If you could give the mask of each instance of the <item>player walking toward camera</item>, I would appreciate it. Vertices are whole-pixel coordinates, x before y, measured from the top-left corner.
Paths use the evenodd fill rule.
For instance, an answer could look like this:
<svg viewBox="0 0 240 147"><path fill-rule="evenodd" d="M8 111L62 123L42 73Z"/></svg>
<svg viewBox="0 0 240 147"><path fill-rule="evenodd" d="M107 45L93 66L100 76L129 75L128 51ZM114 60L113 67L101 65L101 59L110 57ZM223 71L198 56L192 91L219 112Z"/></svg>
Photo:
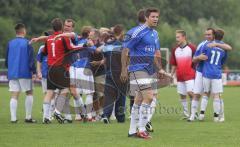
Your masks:
<svg viewBox="0 0 240 147"><path fill-rule="evenodd" d="M130 73L130 91L136 92L133 106L131 112L131 118L130 127L128 135L130 137L137 137L145 139L151 138L150 134L147 132L145 127L148 121L148 117L150 110L150 105L152 101L153 97L153 90L152 85L154 82L152 76L154 72L154 63L159 67L159 72L162 73L164 72L158 63L154 62L156 57L156 55L160 55L160 44L158 35L157 31L152 29L158 25L159 14L159 10L155 8L148 8L145 12L145 17L146 21L144 25L141 25L136 28L129 39L130 39L127 44L125 49L123 49L122 56L122 65L121 80L126 81L128 77L128 70ZM128 51L130 56L130 64L128 68Z"/></svg>

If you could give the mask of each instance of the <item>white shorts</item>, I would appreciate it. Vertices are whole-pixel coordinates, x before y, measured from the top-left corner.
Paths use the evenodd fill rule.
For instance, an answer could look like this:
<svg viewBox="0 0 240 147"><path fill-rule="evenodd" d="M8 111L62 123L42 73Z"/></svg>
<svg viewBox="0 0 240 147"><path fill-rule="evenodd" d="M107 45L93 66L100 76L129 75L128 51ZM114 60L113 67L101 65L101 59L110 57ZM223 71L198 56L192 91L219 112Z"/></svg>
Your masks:
<svg viewBox="0 0 240 147"><path fill-rule="evenodd" d="M203 92L203 77L201 72L196 71L195 81L194 82L194 86L193 90L194 94L202 94Z"/></svg>
<svg viewBox="0 0 240 147"><path fill-rule="evenodd" d="M44 93L48 92L47 91L47 79L46 78L42 78L41 82L43 94Z"/></svg>
<svg viewBox="0 0 240 147"><path fill-rule="evenodd" d="M91 94L95 92L94 87L94 79L93 74L91 70L87 68L76 68L72 66L71 66L69 70L70 76L70 84L76 86L77 90L78 93L83 94Z"/></svg>
<svg viewBox="0 0 240 147"><path fill-rule="evenodd" d="M137 91L141 91L149 88L152 90L153 90L154 95L155 94L157 94L157 86L153 84L157 83L157 79L152 76L154 75L149 75L147 72L143 71L136 71L134 72L130 72L130 88L129 95L131 96L135 96ZM153 89L154 88L156 89Z"/></svg>
<svg viewBox="0 0 240 147"><path fill-rule="evenodd" d="M20 92L20 91L24 92L29 91L33 89L33 84L32 79L13 79L15 80L10 80L9 83L9 91L14 92Z"/></svg>
<svg viewBox="0 0 240 147"><path fill-rule="evenodd" d="M187 81L181 82L177 82L177 91L178 93L183 95L187 95L187 92L193 92L194 82L194 80L189 80Z"/></svg>
<svg viewBox="0 0 240 147"><path fill-rule="evenodd" d="M203 84L204 92L210 92L214 94L221 93L223 92L223 86L222 79L210 79L203 77Z"/></svg>

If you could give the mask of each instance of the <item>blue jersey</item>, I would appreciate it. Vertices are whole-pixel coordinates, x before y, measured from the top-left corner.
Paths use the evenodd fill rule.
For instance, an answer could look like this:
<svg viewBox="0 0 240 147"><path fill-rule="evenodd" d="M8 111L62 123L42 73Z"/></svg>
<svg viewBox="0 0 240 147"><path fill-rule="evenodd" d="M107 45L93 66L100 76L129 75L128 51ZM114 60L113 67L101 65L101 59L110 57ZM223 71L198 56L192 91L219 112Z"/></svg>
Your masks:
<svg viewBox="0 0 240 147"><path fill-rule="evenodd" d="M118 40L116 40L109 43L106 43L103 47L102 51L104 55L106 62L106 74L110 75L114 72L115 73L119 73L120 75L121 71L121 58L122 46L122 42Z"/></svg>
<svg viewBox="0 0 240 147"><path fill-rule="evenodd" d="M21 37L17 37L10 41L9 41L6 54L6 62L5 64L8 69L8 78L9 80L23 78L32 78L32 74L35 74L36 72L36 68L34 62L34 53L33 49L31 45L29 45L29 41L26 39Z"/></svg>
<svg viewBox="0 0 240 147"><path fill-rule="evenodd" d="M204 41L202 41L197 47L196 51L194 55L194 57L201 55L203 50L202 49L204 45L209 41L206 40ZM202 73L203 65L203 61L201 61L197 64L196 69L197 71Z"/></svg>
<svg viewBox="0 0 240 147"><path fill-rule="evenodd" d="M44 45L43 45L41 46L40 46L37 56L37 61L41 63L41 70L42 76L43 78L47 78L48 68L47 60L47 56L44 56L42 52L42 50L44 47Z"/></svg>
<svg viewBox="0 0 240 147"><path fill-rule="evenodd" d="M204 62L203 66L203 70L202 72L204 77L211 79L221 79L222 77L222 66L224 63L227 57L227 55L226 51L218 47L216 47L210 48L206 46L211 42L209 42L205 44L203 48L203 53L209 58L205 61ZM218 41L215 42L222 43L224 42Z"/></svg>
<svg viewBox="0 0 240 147"><path fill-rule="evenodd" d="M92 47L88 47L85 49L78 51L75 53L74 54L74 58L77 60L71 65L77 68L90 68L90 59L89 59L91 55L91 53L95 51L96 49L96 47L94 46ZM82 45L84 46L87 42L88 40L84 38L82 40L81 38L78 42L78 45Z"/></svg>
<svg viewBox="0 0 240 147"><path fill-rule="evenodd" d="M154 55L156 51L160 49L160 43L157 31L145 25L142 25L138 26L132 34L132 35L126 47L130 49L130 54L129 52L130 58L129 72L138 71L146 71L151 75L155 72L154 69Z"/></svg>
<svg viewBox="0 0 240 147"><path fill-rule="evenodd" d="M139 24L139 26L134 27L129 30L128 31L124 37L123 46L123 48L126 48L128 43L131 39L132 35L136 29L140 26L145 25L143 24Z"/></svg>

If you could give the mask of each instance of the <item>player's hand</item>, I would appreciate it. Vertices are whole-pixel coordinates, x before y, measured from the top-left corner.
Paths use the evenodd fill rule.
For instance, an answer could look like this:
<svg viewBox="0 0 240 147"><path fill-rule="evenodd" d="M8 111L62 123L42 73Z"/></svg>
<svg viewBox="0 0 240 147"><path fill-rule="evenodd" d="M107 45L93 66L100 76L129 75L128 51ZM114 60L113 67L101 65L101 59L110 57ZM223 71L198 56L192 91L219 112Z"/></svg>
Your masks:
<svg viewBox="0 0 240 147"><path fill-rule="evenodd" d="M204 60L203 61L208 59L208 58L203 52L202 54L198 56L199 61L200 60Z"/></svg>
<svg viewBox="0 0 240 147"><path fill-rule="evenodd" d="M209 43L207 46L211 48L216 47L217 47L217 43Z"/></svg>
<svg viewBox="0 0 240 147"><path fill-rule="evenodd" d="M93 61L89 63L93 66L97 66L100 65L100 61Z"/></svg>
<svg viewBox="0 0 240 147"><path fill-rule="evenodd" d="M124 84L128 79L128 73L127 69L122 69L120 77L121 80Z"/></svg>
<svg viewBox="0 0 240 147"><path fill-rule="evenodd" d="M37 38L33 38L29 41L29 45L30 44L38 42L39 39Z"/></svg>
<svg viewBox="0 0 240 147"><path fill-rule="evenodd" d="M158 74L159 78L163 78L166 73L163 69L160 69L158 72Z"/></svg>
<svg viewBox="0 0 240 147"><path fill-rule="evenodd" d="M90 38L87 43L87 46L91 46L89 47L94 46L94 43Z"/></svg>

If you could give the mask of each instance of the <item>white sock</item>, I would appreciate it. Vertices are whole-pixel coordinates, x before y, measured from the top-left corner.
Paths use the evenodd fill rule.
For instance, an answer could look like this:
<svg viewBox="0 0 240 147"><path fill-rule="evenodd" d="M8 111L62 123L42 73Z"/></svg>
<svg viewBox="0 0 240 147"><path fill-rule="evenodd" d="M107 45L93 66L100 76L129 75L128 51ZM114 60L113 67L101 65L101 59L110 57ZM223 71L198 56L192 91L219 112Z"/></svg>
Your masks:
<svg viewBox="0 0 240 147"><path fill-rule="evenodd" d="M221 107L220 111L220 115L224 117L224 103L223 99L220 99Z"/></svg>
<svg viewBox="0 0 240 147"><path fill-rule="evenodd" d="M189 113L188 108L188 103L186 97L185 99L181 99L181 102L183 109L184 114L188 114Z"/></svg>
<svg viewBox="0 0 240 147"><path fill-rule="evenodd" d="M93 96L90 94L86 96L86 100L85 105L86 103L87 114L88 118L92 118L92 114L93 104Z"/></svg>
<svg viewBox="0 0 240 147"><path fill-rule="evenodd" d="M75 110L75 114L79 114L78 115L80 114L79 108L80 110L80 103L79 98L74 98L73 102Z"/></svg>
<svg viewBox="0 0 240 147"><path fill-rule="evenodd" d="M208 97L207 96L203 96L201 102L201 106L200 111L204 111L205 113L206 109L208 102Z"/></svg>
<svg viewBox="0 0 240 147"><path fill-rule="evenodd" d="M220 102L220 98L214 98L213 103L213 107L214 113L219 115L220 113L221 106Z"/></svg>
<svg viewBox="0 0 240 147"><path fill-rule="evenodd" d="M32 118L31 114L32 114L33 98L33 96L32 95L28 95L27 97L26 95L25 102L25 107L26 115L26 119L31 119Z"/></svg>
<svg viewBox="0 0 240 147"><path fill-rule="evenodd" d="M191 109L191 117L194 118L196 113L198 109L199 101L194 99L192 100Z"/></svg>
<svg viewBox="0 0 240 147"><path fill-rule="evenodd" d="M16 116L17 110L18 101L14 98L11 98L10 101L10 109L11 117L11 121L16 121L17 120Z"/></svg>
<svg viewBox="0 0 240 147"><path fill-rule="evenodd" d="M141 132L146 131L146 128L145 127L148 122L148 114L150 110L150 105L145 103L142 103L141 107L140 105L139 114L140 112L139 117L139 131Z"/></svg>
<svg viewBox="0 0 240 147"><path fill-rule="evenodd" d="M55 99L53 98L50 103L51 104L50 108L50 112L51 114L49 115L52 115L54 111L55 107Z"/></svg>
<svg viewBox="0 0 240 147"><path fill-rule="evenodd" d="M140 106L135 104L133 104L131 112L131 113L130 117L131 115L130 123L129 134L133 134L137 132L137 129L139 121L139 112Z"/></svg>
<svg viewBox="0 0 240 147"><path fill-rule="evenodd" d="M51 115L50 114L51 110L50 112L50 107L51 107L49 102L44 102L43 105L43 118L51 119L50 118Z"/></svg>
<svg viewBox="0 0 240 147"><path fill-rule="evenodd" d="M148 118L148 122L150 122L152 118L154 113L155 113L156 105L157 105L157 101L156 97L154 97L150 106L150 110Z"/></svg>

